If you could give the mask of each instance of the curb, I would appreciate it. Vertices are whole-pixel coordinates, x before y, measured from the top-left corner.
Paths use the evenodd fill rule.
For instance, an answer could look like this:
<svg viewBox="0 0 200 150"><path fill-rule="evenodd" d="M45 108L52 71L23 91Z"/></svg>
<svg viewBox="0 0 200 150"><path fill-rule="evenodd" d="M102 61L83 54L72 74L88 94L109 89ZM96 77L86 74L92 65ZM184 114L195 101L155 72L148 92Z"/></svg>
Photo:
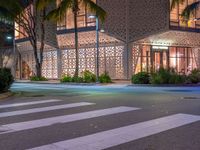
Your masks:
<svg viewBox="0 0 200 150"><path fill-rule="evenodd" d="M61 83L57 82L59 83L47 82L36 81L20 82L16 81L15 83L21 83L36 84L44 84L49 85L47 84L58 85L62 85L77 86L106 86L104 87L118 85L123 85L127 87L200 87L200 84L133 84L127 83L129 84L118 84L114 82L112 83L102 84L104 83L75 83L71 82L67 83Z"/></svg>
<svg viewBox="0 0 200 150"><path fill-rule="evenodd" d="M13 83L22 83L27 84L25 83L38 84L61 84L58 82L59 83L53 82L55 83L51 82L49 82L43 81L45 82L39 81L30 81L24 82L16 81Z"/></svg>
<svg viewBox="0 0 200 150"><path fill-rule="evenodd" d="M73 82L69 83L71 82L67 83L55 83L51 82L53 83L49 82L44 82L38 81L40 82L35 81L31 81L29 82L13 82L16 83L23 83L27 84L25 83L30 84L47 84L62 85L71 85L84 86L88 86L101 85L98 83L71 83Z"/></svg>
<svg viewBox="0 0 200 150"><path fill-rule="evenodd" d="M0 93L0 100L2 100L9 97L13 96L13 93L11 92L7 92L3 93Z"/></svg>
<svg viewBox="0 0 200 150"><path fill-rule="evenodd" d="M30 84L46 84L61 85L68 85L72 86L70 85L74 86L72 85L77 86L96 86L94 85L103 86L112 85L116 83L112 82L114 83L77 83L71 82L65 83L57 82L53 82L39 81L30 81L24 82L16 81L13 83L22 83L27 84L25 83Z"/></svg>
<svg viewBox="0 0 200 150"><path fill-rule="evenodd" d="M152 84L131 84L127 86L130 87L200 87L200 84L158 84L160 85Z"/></svg>

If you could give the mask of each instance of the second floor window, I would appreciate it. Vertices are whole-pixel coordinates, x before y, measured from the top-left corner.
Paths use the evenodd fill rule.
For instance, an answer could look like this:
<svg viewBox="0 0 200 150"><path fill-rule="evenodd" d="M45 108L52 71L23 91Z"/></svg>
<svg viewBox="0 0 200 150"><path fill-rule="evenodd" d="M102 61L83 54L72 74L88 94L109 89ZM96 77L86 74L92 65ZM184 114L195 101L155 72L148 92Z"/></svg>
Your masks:
<svg viewBox="0 0 200 150"><path fill-rule="evenodd" d="M182 4L178 4L170 13L170 25L173 26L183 27L192 28L199 28L200 30L200 21L195 21L196 18L200 18L200 9L197 9L194 14L195 15L191 15L189 20L184 20L181 15L184 9L189 5L198 0L184 0L186 1Z"/></svg>
<svg viewBox="0 0 200 150"><path fill-rule="evenodd" d="M87 17L91 14L90 13L87 7L82 5L80 5L80 9L78 13L77 21L79 29L81 27L85 27L94 26L96 25L95 20L96 19L91 19ZM65 17L62 21L58 22L57 27L58 30L67 29L73 29L74 27L74 16L71 9L70 9L66 11ZM93 0L95 1L97 0Z"/></svg>

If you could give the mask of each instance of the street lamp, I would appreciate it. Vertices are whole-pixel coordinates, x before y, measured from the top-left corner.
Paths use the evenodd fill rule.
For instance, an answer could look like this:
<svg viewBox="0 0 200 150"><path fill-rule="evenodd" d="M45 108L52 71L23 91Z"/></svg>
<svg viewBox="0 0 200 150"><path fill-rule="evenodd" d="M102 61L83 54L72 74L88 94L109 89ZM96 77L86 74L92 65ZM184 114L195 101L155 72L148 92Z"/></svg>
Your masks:
<svg viewBox="0 0 200 150"><path fill-rule="evenodd" d="M12 38L12 36L7 36L6 38L7 40L11 40Z"/></svg>
<svg viewBox="0 0 200 150"><path fill-rule="evenodd" d="M97 15L89 15L88 18L91 19L96 19L96 77L97 77L96 81L99 82L99 30L101 32L105 32L104 29L99 29L99 19Z"/></svg>

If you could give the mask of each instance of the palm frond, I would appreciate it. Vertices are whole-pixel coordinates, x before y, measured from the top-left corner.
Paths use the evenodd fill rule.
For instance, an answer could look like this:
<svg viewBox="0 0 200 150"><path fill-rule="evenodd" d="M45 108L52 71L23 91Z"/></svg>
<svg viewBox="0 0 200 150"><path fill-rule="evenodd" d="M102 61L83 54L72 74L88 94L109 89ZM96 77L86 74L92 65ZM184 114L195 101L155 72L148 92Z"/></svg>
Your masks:
<svg viewBox="0 0 200 150"><path fill-rule="evenodd" d="M73 0L62 0L60 4L59 3L56 9L54 9L47 14L46 19L53 21L60 21L64 19L67 10L72 9L72 6Z"/></svg>
<svg viewBox="0 0 200 150"><path fill-rule="evenodd" d="M171 4L170 8L171 8L172 11L174 7L175 8L178 4L182 4L187 0L170 0Z"/></svg>
<svg viewBox="0 0 200 150"><path fill-rule="evenodd" d="M96 14L96 16L101 20L99 21L104 22L106 18L107 14L105 10L99 6L94 2L91 0L82 0L82 1L89 9L92 13Z"/></svg>
<svg viewBox="0 0 200 150"><path fill-rule="evenodd" d="M36 0L36 8L39 10L41 10L48 6L52 3L56 3L56 0Z"/></svg>
<svg viewBox="0 0 200 150"><path fill-rule="evenodd" d="M11 0L8 0L4 1L0 1L0 7L5 10L8 12L6 13L8 13L14 17L22 13L25 8L20 1L14 0L16 1Z"/></svg>
<svg viewBox="0 0 200 150"><path fill-rule="evenodd" d="M191 14L195 15L196 10L198 9L200 5L200 1L196 1L198 2L195 2L187 6L183 11L181 15L184 19L184 20L188 20L191 16Z"/></svg>

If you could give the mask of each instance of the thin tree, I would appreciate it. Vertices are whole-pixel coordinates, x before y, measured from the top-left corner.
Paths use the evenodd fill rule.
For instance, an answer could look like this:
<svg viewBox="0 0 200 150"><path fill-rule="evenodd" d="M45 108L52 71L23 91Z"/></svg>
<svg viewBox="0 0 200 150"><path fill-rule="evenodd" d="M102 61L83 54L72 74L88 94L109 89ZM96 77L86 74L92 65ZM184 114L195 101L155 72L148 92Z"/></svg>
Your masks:
<svg viewBox="0 0 200 150"><path fill-rule="evenodd" d="M48 18L51 20L60 20L60 21L64 19L66 12L67 11L71 11L73 12L74 20L74 26L75 42L75 46L76 64L74 77L78 77L79 73L79 48L78 43L79 45L78 38L78 30L77 19L78 13L80 9L80 6L83 5L87 7L89 11L95 15L99 18L101 22L104 22L106 17L106 11L91 0L63 0L58 4L57 8L53 10L49 13Z"/></svg>
<svg viewBox="0 0 200 150"><path fill-rule="evenodd" d="M42 72L43 54L45 43L45 24L47 20L46 17L48 15L47 10L48 6L52 3L56 1L54 0L3 0L1 1L0 2L0 15L1 21L3 21L7 23L12 21L13 25L11 26L13 30L18 32L25 37L27 37L31 44L33 49L36 66L36 76L40 77L42 76ZM13 24L17 23L18 27ZM38 47L38 42L40 42L39 46Z"/></svg>

